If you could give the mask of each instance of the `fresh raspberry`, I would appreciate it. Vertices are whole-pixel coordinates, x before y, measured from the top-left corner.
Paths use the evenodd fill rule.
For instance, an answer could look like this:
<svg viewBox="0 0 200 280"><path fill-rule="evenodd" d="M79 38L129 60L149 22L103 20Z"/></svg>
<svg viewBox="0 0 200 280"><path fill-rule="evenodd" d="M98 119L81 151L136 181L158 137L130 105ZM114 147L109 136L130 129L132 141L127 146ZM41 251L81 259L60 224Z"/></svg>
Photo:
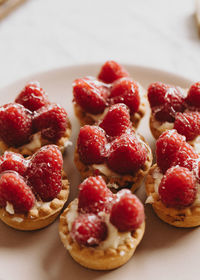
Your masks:
<svg viewBox="0 0 200 280"><path fill-rule="evenodd" d="M15 102L23 105L23 106L31 111L33 111L37 110L42 107L48 104L49 103L47 95L42 88L41 88L39 83L37 82L32 82L28 84L25 87L17 97L15 100Z"/></svg>
<svg viewBox="0 0 200 280"><path fill-rule="evenodd" d="M102 163L105 159L107 153L106 150L107 138L106 140L105 132L101 128L97 126L93 126L85 125L80 130L77 142L78 150L79 155L82 162L86 164L97 164Z"/></svg>
<svg viewBox="0 0 200 280"><path fill-rule="evenodd" d="M167 91L169 88L169 86L163 83L159 82L154 82L156 83L153 83L149 86L147 95L151 108L158 107L156 106L164 105L165 101L165 95Z"/></svg>
<svg viewBox="0 0 200 280"><path fill-rule="evenodd" d="M99 212L104 211L109 211L110 203L111 202L113 198L113 194L112 193L107 187L105 182L101 176L97 176L95 177L90 177L84 180L79 186L79 191L80 189L79 196L79 200L78 207L80 212L85 213L91 213L89 212L96 214Z"/></svg>
<svg viewBox="0 0 200 280"><path fill-rule="evenodd" d="M82 79L78 79L74 81L73 86L73 94L75 102L82 108L87 112L93 114L99 114L103 112L106 106L107 102L108 91L100 82L86 78Z"/></svg>
<svg viewBox="0 0 200 280"><path fill-rule="evenodd" d="M185 101L191 106L198 108L200 108L200 82L196 82L198 83L193 84L190 88L188 92L188 93L187 97Z"/></svg>
<svg viewBox="0 0 200 280"><path fill-rule="evenodd" d="M173 161L172 161L170 166L174 166L178 165L182 167L188 168L191 171L193 171L195 164L196 166L196 161L199 157L199 156L194 150L192 146L187 143L186 143L180 147L180 148L176 153Z"/></svg>
<svg viewBox="0 0 200 280"><path fill-rule="evenodd" d="M186 207L190 205L194 202L197 191L196 184L196 180L192 172L188 170L189 169L182 167L176 166L167 170L166 174L163 177L159 186L159 194L162 202L168 207L178 207L176 208Z"/></svg>
<svg viewBox="0 0 200 280"><path fill-rule="evenodd" d="M130 109L130 113L132 114L138 111L140 103L139 87L137 83L133 81L129 78L123 78L119 80L118 80L113 84L109 98L110 98L111 103L122 103L126 104L129 108Z"/></svg>
<svg viewBox="0 0 200 280"><path fill-rule="evenodd" d="M43 201L49 201L56 197L62 188L62 172L63 160L62 155L60 151L57 146L53 145L48 145L41 148L38 152L34 154L30 161L29 165L27 169L26 176L29 183L32 187L39 195Z"/></svg>
<svg viewBox="0 0 200 280"><path fill-rule="evenodd" d="M116 62L111 60L106 62L105 63L102 67L98 76L98 79L104 82L105 83L113 83L114 81L123 77L128 77L129 75L127 71L120 65Z"/></svg>
<svg viewBox="0 0 200 280"><path fill-rule="evenodd" d="M140 169L145 162L147 158L147 152L145 146L141 144L137 138L134 135L130 134L123 134L123 135L117 138L112 142L107 162L109 167L114 171L121 174L132 174Z"/></svg>
<svg viewBox="0 0 200 280"><path fill-rule="evenodd" d="M175 117L176 112L183 112L185 108L184 101L184 95L182 91L177 87L174 87L159 82L151 84L148 90L148 97L150 104L150 105L153 110L154 115L155 113L155 118L159 121L164 121L173 122Z"/></svg>
<svg viewBox="0 0 200 280"><path fill-rule="evenodd" d="M37 111L34 117L33 122L33 126L35 131L41 131L42 137L49 140L50 141L55 142L59 140L64 135L69 124L69 122L67 114L64 108L57 104L52 103L50 105L43 107Z"/></svg>
<svg viewBox="0 0 200 280"><path fill-rule="evenodd" d="M200 112L189 112L185 113L177 113L175 118L174 129L176 129L178 132L186 137L187 141L192 140L199 135L200 135Z"/></svg>
<svg viewBox="0 0 200 280"><path fill-rule="evenodd" d="M16 146L16 147L24 144L28 142L29 138L32 133L32 119L31 112L26 109L21 105L16 103L11 103L0 107L0 137L7 145L12 146Z"/></svg>
<svg viewBox="0 0 200 280"><path fill-rule="evenodd" d="M124 133L130 126L130 117L128 108L123 104L117 104L110 107L102 122L101 122L99 126L105 130L108 135L113 137L115 136L119 136Z"/></svg>
<svg viewBox="0 0 200 280"><path fill-rule="evenodd" d="M88 246L92 246L99 245L100 242L106 239L107 235L107 227L105 223L96 215L92 214L80 214L75 220L72 225L72 228L70 234L73 240L77 242L79 245Z"/></svg>
<svg viewBox="0 0 200 280"><path fill-rule="evenodd" d="M23 178L17 173L13 171L9 172L6 172L1 175L0 180L0 206L2 207L6 207L7 202L11 203L12 204L15 211L15 212L24 213L29 211L33 206L35 202L35 198L33 193L31 189L25 182Z"/></svg>
<svg viewBox="0 0 200 280"><path fill-rule="evenodd" d="M15 171L21 175L23 176L27 168L27 162L22 155L13 152L7 151L0 157L0 173L2 173L4 171L11 171L9 170Z"/></svg>
<svg viewBox="0 0 200 280"><path fill-rule="evenodd" d="M117 197L116 201L113 205L111 210L110 221L120 232L133 231L137 229L144 221L145 216L144 213L144 209L143 205L137 197L128 190L123 189L117 193Z"/></svg>
<svg viewBox="0 0 200 280"><path fill-rule="evenodd" d="M168 168L177 164L187 168L191 169L193 165L193 159L198 158L198 156L194 151L192 147L185 141L185 137L179 134L178 134L176 130L171 130L163 133L159 138L156 143L156 152L157 164L163 173L165 173Z"/></svg>

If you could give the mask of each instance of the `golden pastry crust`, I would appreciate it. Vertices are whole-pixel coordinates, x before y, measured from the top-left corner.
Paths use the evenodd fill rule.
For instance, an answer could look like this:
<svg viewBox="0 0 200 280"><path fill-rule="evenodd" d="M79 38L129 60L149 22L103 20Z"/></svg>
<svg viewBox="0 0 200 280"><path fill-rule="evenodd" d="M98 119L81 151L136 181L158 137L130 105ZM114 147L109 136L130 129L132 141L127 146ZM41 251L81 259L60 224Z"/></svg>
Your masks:
<svg viewBox="0 0 200 280"><path fill-rule="evenodd" d="M149 123L150 129L152 134L155 139L158 139L161 134L165 131L167 130L165 129L161 130L160 128L159 130L159 126L157 126L158 121L155 118L153 114L151 114L150 117ZM162 123L159 124L162 125Z"/></svg>
<svg viewBox="0 0 200 280"><path fill-rule="evenodd" d="M57 145L61 152L64 153L65 147L66 142L69 140L71 133L71 125L69 122L69 125L63 137L62 137L55 143L53 143L43 138L42 137L40 132L37 134L39 142L39 144L34 147L30 147L30 143L28 143L22 146L15 148L17 147L10 147L5 144L1 139L0 141L0 153L4 153L6 151L11 151L17 153L19 153L26 157L26 156L30 156L43 146L51 144L53 144Z"/></svg>
<svg viewBox="0 0 200 280"><path fill-rule="evenodd" d="M76 242L73 241L69 233L68 225L66 215L70 208L71 202L65 210L60 217L59 232L62 243L69 252L73 259L81 265L88 268L95 270L109 270L114 269L121 266L127 262L132 256L136 248L140 242L143 236L145 228L145 223L142 224L136 231L132 233L132 238L125 241L123 245L119 245L117 249L109 248L104 250L99 248L81 246Z"/></svg>
<svg viewBox="0 0 200 280"><path fill-rule="evenodd" d="M157 164L156 164L152 166L146 179L146 190L147 196L151 196L153 199L152 205L155 212L161 220L162 220L167 223L176 227L181 227L186 228L191 227L195 227L200 225L200 206L192 205L189 207L179 209L167 207L163 204L159 197L159 194L155 192L154 183L155 185L155 180L152 175L156 168L157 168Z"/></svg>
<svg viewBox="0 0 200 280"><path fill-rule="evenodd" d="M26 214L9 214L5 209L5 208L0 207L0 218L4 223L13 228L20 230L26 231L30 231L40 229L45 227L52 223L54 221L61 211L68 198L69 194L69 183L66 175L63 170L62 179L62 189L58 195L52 201L48 202L37 201L35 206Z"/></svg>
<svg viewBox="0 0 200 280"><path fill-rule="evenodd" d="M87 125L85 124L91 125L95 124L95 123L103 118L104 114L94 115L94 118L92 118L92 114L90 114L84 111L78 104L74 103L74 110L75 114L79 121L81 126ZM137 129L141 120L144 116L145 115L146 101L146 96L145 99L144 97L145 101L143 99L142 102L140 104L138 112L134 113L135 114L130 115L130 118L134 128ZM98 121L97 119L98 117Z"/></svg>
<svg viewBox="0 0 200 280"><path fill-rule="evenodd" d="M117 174L116 175L108 176L107 176L98 170L98 175L99 175L103 177L107 184L111 184L109 185L115 184L119 185L119 189L125 187L129 188L133 193L141 184L144 178L144 177L148 172L152 164L152 154L151 149L147 146L148 153L146 162L145 163L135 174L131 175L127 174L121 175L113 172L113 174ZM97 175L97 172L95 168L91 165L86 165L81 161L76 147L75 151L74 160L75 164L81 175L82 179L84 179L90 176L92 176ZM114 192L118 191L116 189L111 187L112 192L113 191ZM140 138L144 141L143 137Z"/></svg>

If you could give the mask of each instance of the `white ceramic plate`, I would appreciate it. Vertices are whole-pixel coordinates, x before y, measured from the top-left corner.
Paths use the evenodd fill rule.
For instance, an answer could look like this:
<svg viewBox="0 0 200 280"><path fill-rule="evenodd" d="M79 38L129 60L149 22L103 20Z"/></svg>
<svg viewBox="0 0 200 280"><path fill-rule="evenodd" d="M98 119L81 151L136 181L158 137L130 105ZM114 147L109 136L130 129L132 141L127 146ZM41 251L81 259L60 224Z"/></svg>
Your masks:
<svg viewBox="0 0 200 280"><path fill-rule="evenodd" d="M127 264L120 268L113 271L105 272L91 271L83 268L74 262L68 254L61 243L58 233L58 218L55 223L44 229L33 232L22 232L13 230L0 222L0 280L20 279L33 280L39 279L46 280L78 279L85 280L103 279L101 280L125 280L134 279L141 280L146 279L150 280L159 279L165 280L172 279L190 280L191 279L199 279L200 229L178 229L168 225L161 221L154 214L150 206L146 206L146 231L143 239L132 258ZM73 134L71 142L75 143L77 135L79 131L79 125L73 113L72 100L72 81L77 78L87 75L95 75L99 72L100 65L79 65L55 70L40 74L35 75L17 82L0 91L0 104L12 102L19 91L24 87L25 83L32 80L36 80L40 81L42 87L48 92L50 100L59 103L66 108L72 123ZM153 69L128 65L126 67L134 79L139 81L145 87L155 81L162 81L167 83L176 84L182 87L188 87L191 81L176 75ZM77 192L77 186L80 181L79 175L73 163L73 147L70 147L68 153L65 157L65 171L67 172L71 185L71 191L70 200L76 196ZM149 112L147 109L147 115L140 125L139 130L144 136L154 150L155 142L150 133L148 123L148 116ZM144 202L145 197L143 185L137 193Z"/></svg>

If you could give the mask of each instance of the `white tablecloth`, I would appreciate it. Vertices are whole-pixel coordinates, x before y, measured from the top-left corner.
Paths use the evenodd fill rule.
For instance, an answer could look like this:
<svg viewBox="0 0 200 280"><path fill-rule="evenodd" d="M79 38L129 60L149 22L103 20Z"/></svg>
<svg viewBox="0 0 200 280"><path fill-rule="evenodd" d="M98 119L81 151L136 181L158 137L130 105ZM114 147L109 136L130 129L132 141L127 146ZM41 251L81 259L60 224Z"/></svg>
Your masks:
<svg viewBox="0 0 200 280"><path fill-rule="evenodd" d="M110 0L103 0L99 1L93 0L74 1L58 0L29 0L0 22L0 88L20 78L42 71L57 67L81 63L102 62L108 59L113 59L123 63L127 63L158 68L174 72L195 80L200 80L200 40L197 33L194 16L194 0L126 0L122 1Z"/></svg>

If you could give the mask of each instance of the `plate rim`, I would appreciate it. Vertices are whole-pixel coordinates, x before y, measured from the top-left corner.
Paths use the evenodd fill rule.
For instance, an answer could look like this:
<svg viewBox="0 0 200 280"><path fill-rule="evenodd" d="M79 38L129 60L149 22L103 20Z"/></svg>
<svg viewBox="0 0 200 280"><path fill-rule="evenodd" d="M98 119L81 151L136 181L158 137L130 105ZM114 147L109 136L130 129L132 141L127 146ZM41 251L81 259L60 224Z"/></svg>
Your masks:
<svg viewBox="0 0 200 280"><path fill-rule="evenodd" d="M30 81L34 78L31 78L37 75L38 76L44 76L48 74L50 74L50 75L55 72L61 72L66 71L72 69L88 67L99 67L99 68L106 62L94 62L90 63L84 63L72 64L64 66L51 68L49 70L37 71L32 73L28 75L26 75L18 79L16 79L0 88L0 93L6 89L6 88L14 86L17 83L21 83L25 81L25 80ZM138 71L154 72L160 74L164 76L166 75L169 77L179 80L185 80L186 83L191 83L195 82L194 80L187 77L183 75L175 73L175 72L162 69L155 67L146 66L137 64L129 63L118 62L118 63L126 68L134 68L140 70Z"/></svg>

